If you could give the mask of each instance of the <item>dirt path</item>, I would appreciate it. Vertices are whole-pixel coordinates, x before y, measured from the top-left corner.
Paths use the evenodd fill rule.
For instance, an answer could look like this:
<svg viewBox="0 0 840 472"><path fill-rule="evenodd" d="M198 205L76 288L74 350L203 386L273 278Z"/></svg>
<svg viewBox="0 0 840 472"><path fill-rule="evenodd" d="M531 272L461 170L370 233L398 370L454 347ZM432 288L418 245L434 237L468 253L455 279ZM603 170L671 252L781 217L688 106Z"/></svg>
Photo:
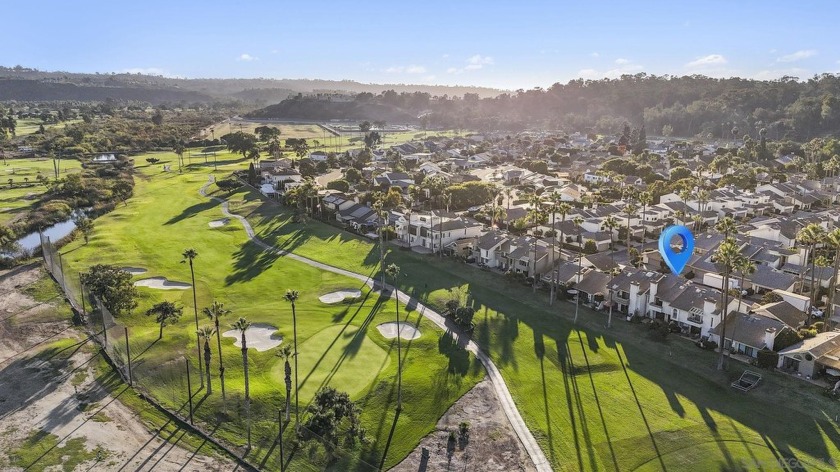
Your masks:
<svg viewBox="0 0 840 472"><path fill-rule="evenodd" d="M425 437L414 451L390 471L394 472L409 472L447 470L459 471L466 470L493 472L522 471L536 471L511 426L494 392L491 383L485 378L453 405L438 422L436 431ZM469 431L468 440L461 439L458 432L460 423L469 421ZM449 441L449 431L455 431L457 440Z"/></svg>
<svg viewBox="0 0 840 472"><path fill-rule="evenodd" d="M211 471L234 470L236 465L223 459L207 457L199 450L178 445L187 433L170 424L164 434L174 442L166 442L154 431L147 429L134 412L124 405L96 381L94 365L99 362L97 351L69 322L69 310L60 298L38 302L26 290L43 282L44 272L36 265L12 271L0 274L0 360L0 410L0 470L16 470L53 468L73 459L70 453L65 454L63 449L72 443L81 443L82 451L73 454L85 460L75 467L79 470L173 471L180 470ZM37 436L40 444L47 444L46 437L57 443L35 454L26 454L25 459L12 457L13 453L29 447ZM117 396L132 395L132 390L119 390Z"/></svg>
<svg viewBox="0 0 840 472"><path fill-rule="evenodd" d="M399 301L406 305L414 305L419 313L442 329L451 333L452 337L465 349L473 353L484 367L497 398L514 431L527 452L537 471L551 472L551 466L533 435L526 425L514 402L507 386L497 367L486 353L473 341L445 317L399 290L398 294ZM366 275L356 273L326 264L271 246L258 238L249 222L244 217L230 212L228 201L215 197L208 197L206 190L215 180L212 174L207 182L199 190L200 194L220 203L223 216L237 219L243 226L248 237L256 244L265 250L282 255L314 267L362 281L373 289L378 290L378 285L375 280ZM393 295L394 291L392 286L386 284L384 288Z"/></svg>

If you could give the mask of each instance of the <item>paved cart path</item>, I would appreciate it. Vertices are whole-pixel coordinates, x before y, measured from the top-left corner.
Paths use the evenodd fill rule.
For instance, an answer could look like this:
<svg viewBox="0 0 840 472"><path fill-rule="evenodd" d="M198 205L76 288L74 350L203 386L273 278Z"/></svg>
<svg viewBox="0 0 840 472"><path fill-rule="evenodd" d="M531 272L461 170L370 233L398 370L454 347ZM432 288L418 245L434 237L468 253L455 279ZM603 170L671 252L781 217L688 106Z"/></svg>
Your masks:
<svg viewBox="0 0 840 472"><path fill-rule="evenodd" d="M425 317L445 331L449 331L455 340L476 356L486 369L489 379L507 417L538 471L552 471L549 462L532 434L525 424L498 369L489 356L456 325L440 314L402 292L397 291L399 301L405 305L412 304ZM243 226L250 240L267 251L282 255L317 268L359 280L376 290L380 285L372 277L331 266L275 247L266 243L257 237L251 225L244 217L230 212L228 201L215 197L208 197L221 203L221 209L224 216L237 219ZM207 197L206 188L214 182L213 175L208 182L198 191L202 196ZM391 292L393 298L395 291L391 285L385 283L385 289Z"/></svg>

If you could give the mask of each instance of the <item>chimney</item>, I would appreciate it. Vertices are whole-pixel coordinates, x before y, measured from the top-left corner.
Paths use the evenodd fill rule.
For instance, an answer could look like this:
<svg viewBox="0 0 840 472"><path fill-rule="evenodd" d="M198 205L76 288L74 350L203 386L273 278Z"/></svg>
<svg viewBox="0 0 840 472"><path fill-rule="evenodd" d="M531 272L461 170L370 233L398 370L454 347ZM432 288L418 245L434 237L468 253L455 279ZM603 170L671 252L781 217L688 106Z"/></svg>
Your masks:
<svg viewBox="0 0 840 472"><path fill-rule="evenodd" d="M773 350L775 338L776 329L771 327L765 330L765 344L767 349Z"/></svg>
<svg viewBox="0 0 840 472"><path fill-rule="evenodd" d="M639 282L635 281L630 281L629 299L628 314L632 315L637 311L641 311L640 309L639 290L640 286Z"/></svg>
<svg viewBox="0 0 840 472"><path fill-rule="evenodd" d="M709 315L713 313L715 311L716 307L716 301L710 298L704 298L704 304L703 308L704 314Z"/></svg>

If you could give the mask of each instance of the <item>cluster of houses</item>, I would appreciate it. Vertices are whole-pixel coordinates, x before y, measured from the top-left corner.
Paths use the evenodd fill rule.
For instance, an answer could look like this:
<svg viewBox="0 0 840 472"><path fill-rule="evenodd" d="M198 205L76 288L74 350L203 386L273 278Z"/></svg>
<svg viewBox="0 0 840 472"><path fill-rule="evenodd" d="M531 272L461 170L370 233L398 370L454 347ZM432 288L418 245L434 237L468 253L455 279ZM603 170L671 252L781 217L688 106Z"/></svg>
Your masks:
<svg viewBox="0 0 840 472"><path fill-rule="evenodd" d="M840 178L811 179L792 173L785 182L773 181L768 175L758 175L754 191L727 186L710 191L661 195L657 203L628 205L629 201L595 204L588 197L610 177L595 172L610 156L591 149L592 141L576 133L553 152L567 152L572 145L579 149L573 160L547 160L548 173L532 172L521 161L530 150L513 139L494 140L490 146L484 136L408 143L390 148L425 176L443 175L453 183L465 180L481 180L496 183L500 189L528 187L530 192L573 204L570 213L550 215L543 223L522 234L501 229L528 215L529 204L507 198L502 219L478 221L475 210L451 212L408 205L389 211L386 219L351 193L320 191L322 213L356 232L374 234L383 225L391 226L396 243L421 252L458 256L489 270L517 274L544 284L559 283L586 305L626 318L659 319L678 327L686 336L713 341L735 354L754 359L762 349L774 349L776 338L813 322L809 297L799 294L811 280L825 288L832 287L832 269L816 267L813 275L806 251L795 241L798 230L813 222L828 231L840 225L840 211L830 208L840 200ZM712 257L724 237L712 231L696 231L695 250L682 275L675 275L666 270L655 244L660 232L670 224L683 224L698 229L710 227L728 215L740 223L735 240L741 253L755 263L755 272L729 279L729 287L743 294L721 307L723 281ZM810 378L823 375L840 376L840 332L830 330L779 351L779 368ZM373 152L373 160L363 173L373 187L398 188L406 197L416 174L392 171L386 152ZM264 193L280 192L303 182L298 172L282 160L260 162ZM702 169L711 154L712 147L688 152L684 165L713 181L721 176ZM640 190L646 186L641 178L627 175L612 185ZM831 326L840 323L840 311L833 307L818 315ZM668 177L667 158L651 166L654 171ZM759 301L768 291L781 300L763 304ZM629 233L630 246L638 251L639 259L632 261L626 242ZM619 220L619 227L609 228L604 224L610 217ZM668 150L667 142L652 143L653 152L663 145ZM490 210L493 202L478 211ZM720 339L725 324L726 339Z"/></svg>

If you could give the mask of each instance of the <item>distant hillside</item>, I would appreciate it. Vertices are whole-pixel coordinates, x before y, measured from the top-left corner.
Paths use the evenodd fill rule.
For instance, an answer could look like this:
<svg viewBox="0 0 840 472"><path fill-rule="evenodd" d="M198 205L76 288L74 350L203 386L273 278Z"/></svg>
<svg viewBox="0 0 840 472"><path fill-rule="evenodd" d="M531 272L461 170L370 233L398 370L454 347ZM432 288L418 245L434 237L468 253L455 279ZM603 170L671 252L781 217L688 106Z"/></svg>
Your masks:
<svg viewBox="0 0 840 472"><path fill-rule="evenodd" d="M280 103L263 108L245 115L250 118L277 118L281 119L314 120L382 120L392 123L413 123L418 121L417 112L405 110L391 104L368 101L333 102L308 98L296 98L284 100Z"/></svg>
<svg viewBox="0 0 840 472"><path fill-rule="evenodd" d="M0 79L28 82L15 84L13 89L0 91L0 100L68 100L99 101L109 97L148 101L154 103L169 101L208 101L234 99L259 105L279 102L293 94L317 91L333 91L355 93L367 92L377 94L387 90L399 92L424 92L433 96L475 94L481 97L491 97L501 94L501 90L480 87L395 84L367 84L346 80L340 81L313 79L185 79L141 74L119 73L104 74L76 73L57 71L43 71L21 67L0 67ZM3 81L3 85L12 83ZM75 87L61 87L70 85Z"/></svg>
<svg viewBox="0 0 840 472"><path fill-rule="evenodd" d="M71 83L55 83L21 79L8 79L0 78L0 101L104 101L108 99L148 102L154 104L158 104L166 102L205 102L213 100L211 96L198 92L165 87L136 86L114 85L110 86L98 85L78 85Z"/></svg>

